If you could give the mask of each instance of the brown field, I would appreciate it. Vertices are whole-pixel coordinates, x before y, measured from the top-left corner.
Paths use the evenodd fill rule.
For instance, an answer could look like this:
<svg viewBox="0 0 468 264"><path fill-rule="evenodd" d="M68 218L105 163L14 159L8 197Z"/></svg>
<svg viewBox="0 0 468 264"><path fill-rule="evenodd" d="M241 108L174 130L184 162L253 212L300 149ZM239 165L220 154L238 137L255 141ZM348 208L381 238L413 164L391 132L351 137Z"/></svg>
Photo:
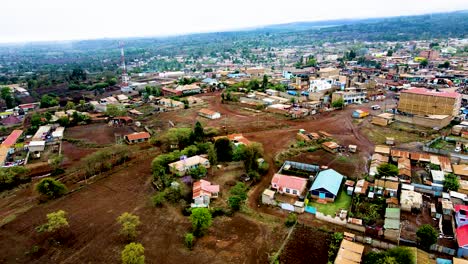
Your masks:
<svg viewBox="0 0 468 264"><path fill-rule="evenodd" d="M326 264L328 260L328 256L329 234L319 230L298 224L292 234L281 254L279 258L280 263L290 263L299 264L303 263Z"/></svg>
<svg viewBox="0 0 468 264"><path fill-rule="evenodd" d="M190 230L189 218L183 216L178 206L166 206L162 208L154 208L150 205L149 198L153 192L150 182L150 163L158 151L154 149L140 150L137 146L131 147L140 153L129 162L103 175L93 183L77 188L81 184L64 181L76 190L57 200L39 204L31 183L3 195L0 206L0 263L117 263L124 244L119 238L116 217L126 211L139 215L142 223L137 240L145 246L146 263L197 263L201 262L220 263L268 263L268 258L277 251L286 233L281 224L287 213L278 209L268 208L259 205L259 196L270 183L271 178L278 168L274 163L275 156L295 142L295 134L302 128L309 132L325 131L331 134L338 143L343 145L354 144L358 146L358 153L342 157L319 150L300 154L290 159L328 166L348 176L359 177L365 170L365 163L373 150L374 144L364 136L360 128L350 117L355 106L348 107L344 110L312 116L299 120L293 120L271 113L249 111L235 105L221 104L219 94L199 95L205 102L203 106L194 106L189 109L151 115L142 120L145 125L153 125L156 131L169 129L169 119L178 127L193 126L197 119L206 127L215 127L223 131L224 125L228 133L243 133L249 140L263 143L266 161L270 164L269 173L250 190L248 208L242 213L238 213L233 217L217 217L206 236L198 240L193 251L187 250L183 244L183 235ZM77 168L81 158L104 146L115 143L115 133L122 134L133 132L129 127L114 128L101 123L66 129L65 138L78 139L80 143L63 142L66 168ZM281 263L327 263L328 233L299 226L280 257ZM35 227L44 223L46 213L62 209L67 211L71 230L67 240L60 244L52 244L42 235L36 234ZM219 170L207 179L221 183L221 188L228 188L228 182L236 179L243 170L238 168L227 168L224 172ZM211 120L197 116L196 111L202 107L221 112L222 118L218 120ZM300 215L301 222L316 226L327 226L310 216ZM36 254L25 254L37 245L40 249ZM224 194L219 203L225 205Z"/></svg>

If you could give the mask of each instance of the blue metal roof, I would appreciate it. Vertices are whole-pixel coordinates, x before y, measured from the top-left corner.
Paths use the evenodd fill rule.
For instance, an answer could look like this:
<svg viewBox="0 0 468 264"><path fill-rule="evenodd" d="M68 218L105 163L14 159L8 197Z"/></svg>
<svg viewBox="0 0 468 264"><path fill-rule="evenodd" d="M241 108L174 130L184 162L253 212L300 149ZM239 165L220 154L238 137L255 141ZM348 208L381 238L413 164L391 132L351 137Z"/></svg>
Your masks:
<svg viewBox="0 0 468 264"><path fill-rule="evenodd" d="M312 190L316 190L321 188L325 189L336 196L337 195L341 185L344 176L332 169L326 169L328 170L320 171L310 189L312 192Z"/></svg>

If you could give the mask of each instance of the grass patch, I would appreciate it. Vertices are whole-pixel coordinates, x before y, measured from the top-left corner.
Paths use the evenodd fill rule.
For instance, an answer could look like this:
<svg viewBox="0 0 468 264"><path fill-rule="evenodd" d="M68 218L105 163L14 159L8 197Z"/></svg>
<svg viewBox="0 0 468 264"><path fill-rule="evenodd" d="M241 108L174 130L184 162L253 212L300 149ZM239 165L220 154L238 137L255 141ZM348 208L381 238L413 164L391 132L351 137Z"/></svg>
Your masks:
<svg viewBox="0 0 468 264"><path fill-rule="evenodd" d="M334 202L332 203L322 204L311 201L308 205L316 208L318 212L320 212L326 215L335 216L335 214L339 209L343 209L348 210L350 206L351 202L351 197L346 194L344 190L341 190Z"/></svg>

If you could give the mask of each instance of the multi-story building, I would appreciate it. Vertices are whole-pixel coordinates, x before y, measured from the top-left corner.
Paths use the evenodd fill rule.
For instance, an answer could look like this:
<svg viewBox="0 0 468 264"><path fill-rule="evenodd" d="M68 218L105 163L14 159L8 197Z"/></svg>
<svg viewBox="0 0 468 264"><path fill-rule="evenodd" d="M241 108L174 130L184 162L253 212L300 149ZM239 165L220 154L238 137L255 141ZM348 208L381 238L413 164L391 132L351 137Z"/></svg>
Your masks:
<svg viewBox="0 0 468 264"><path fill-rule="evenodd" d="M459 112L461 103L461 95L456 92L447 92L422 88L411 88L400 93L400 100L398 106L398 111L409 114L426 116L424 115L444 115L457 116Z"/></svg>
<svg viewBox="0 0 468 264"><path fill-rule="evenodd" d="M332 102L334 102L340 99L343 99L345 105L355 103L362 103L366 98L367 93L365 89L361 89L353 87L349 87L351 88L347 88L343 91L338 91L333 93L332 96Z"/></svg>

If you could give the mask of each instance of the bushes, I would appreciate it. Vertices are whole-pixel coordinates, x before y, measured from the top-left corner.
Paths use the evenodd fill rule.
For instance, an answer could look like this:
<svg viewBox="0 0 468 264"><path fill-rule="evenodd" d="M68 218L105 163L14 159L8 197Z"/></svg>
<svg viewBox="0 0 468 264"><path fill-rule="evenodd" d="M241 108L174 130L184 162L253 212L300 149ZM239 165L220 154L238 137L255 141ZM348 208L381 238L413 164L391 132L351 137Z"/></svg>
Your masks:
<svg viewBox="0 0 468 264"><path fill-rule="evenodd" d="M290 227L294 226L297 222L297 215L294 213L290 213L286 219L285 223L286 227Z"/></svg>
<svg viewBox="0 0 468 264"><path fill-rule="evenodd" d="M117 218L117 222L121 224L121 228L120 233L126 240L131 240L135 239L138 233L136 228L140 225L140 221L138 216L132 214L127 212L125 212Z"/></svg>
<svg viewBox="0 0 468 264"><path fill-rule="evenodd" d="M194 236L192 233L187 233L184 238L184 243L188 249L192 250L193 249L195 237Z"/></svg>
<svg viewBox="0 0 468 264"><path fill-rule="evenodd" d="M153 206L157 207L161 207L165 201L165 193L163 192L159 192L154 195L153 195L151 199Z"/></svg>
<svg viewBox="0 0 468 264"><path fill-rule="evenodd" d="M28 174L29 170L24 167L20 166L13 166L15 167L3 168L0 167L0 191L3 190L11 188L16 186L22 182L29 180L29 178L24 177Z"/></svg>
<svg viewBox="0 0 468 264"><path fill-rule="evenodd" d="M241 204L243 200L238 196L235 195L228 198L228 204L230 208L234 211L239 211L240 209Z"/></svg>
<svg viewBox="0 0 468 264"><path fill-rule="evenodd" d="M139 243L133 243L133 242L127 245L126 245L124 249L121 253L121 257L122 261L123 264L145 264L144 247Z"/></svg>
<svg viewBox="0 0 468 264"><path fill-rule="evenodd" d="M111 147L98 151L87 156L83 160L86 173L87 176L92 176L98 173L104 172L111 169L113 166L122 164L124 162L129 159L128 147L123 145L118 145Z"/></svg>
<svg viewBox="0 0 468 264"><path fill-rule="evenodd" d="M247 197L247 188L244 183L238 182L230 191L230 196L228 199L228 204L230 208L234 211L236 211L240 210L242 204Z"/></svg>
<svg viewBox="0 0 468 264"><path fill-rule="evenodd" d="M62 183L51 178L43 178L36 186L36 190L41 194L45 196L50 199L57 198L63 195L68 191L65 185Z"/></svg>
<svg viewBox="0 0 468 264"><path fill-rule="evenodd" d="M47 221L47 223L37 227L36 230L39 232L54 232L61 229L69 226L69 224L66 217L66 212L62 210L61 210L47 214L48 223Z"/></svg>
<svg viewBox="0 0 468 264"><path fill-rule="evenodd" d="M343 233L337 232L336 232L332 234L330 238L330 244L328 252L328 261L330 262L334 262L335 259L339 249L341 242L342 241L344 236Z"/></svg>
<svg viewBox="0 0 468 264"><path fill-rule="evenodd" d="M417 239L422 248L426 250L429 250L430 246L436 243L437 241L438 234L435 228L432 226L428 224L424 224L416 231Z"/></svg>
<svg viewBox="0 0 468 264"><path fill-rule="evenodd" d="M190 219L192 223L193 234L198 237L199 237L203 236L204 232L211 226L212 222L212 216L208 208L194 208L190 217Z"/></svg>

